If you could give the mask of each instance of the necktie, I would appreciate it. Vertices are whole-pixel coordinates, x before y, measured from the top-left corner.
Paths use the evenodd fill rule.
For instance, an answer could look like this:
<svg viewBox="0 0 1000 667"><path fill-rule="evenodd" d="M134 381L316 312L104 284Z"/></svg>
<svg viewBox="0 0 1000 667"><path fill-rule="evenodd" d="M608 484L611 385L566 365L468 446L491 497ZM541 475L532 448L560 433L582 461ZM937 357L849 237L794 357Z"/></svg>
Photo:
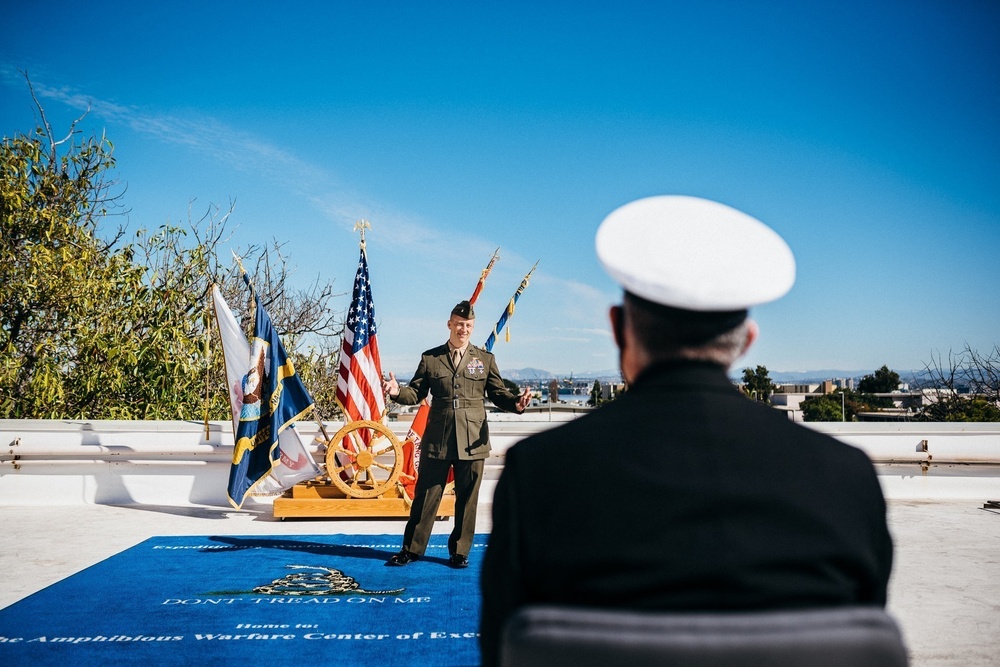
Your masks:
<svg viewBox="0 0 1000 667"><path fill-rule="evenodd" d="M453 349L451 352L451 357L454 367L457 368L461 359L461 350L457 349Z"/></svg>

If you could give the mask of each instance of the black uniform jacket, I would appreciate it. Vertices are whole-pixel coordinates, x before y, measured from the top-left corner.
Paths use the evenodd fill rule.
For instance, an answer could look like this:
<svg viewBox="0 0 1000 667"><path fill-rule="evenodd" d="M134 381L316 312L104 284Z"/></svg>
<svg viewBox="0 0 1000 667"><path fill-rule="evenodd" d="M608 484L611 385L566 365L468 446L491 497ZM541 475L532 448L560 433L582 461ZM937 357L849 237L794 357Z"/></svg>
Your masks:
<svg viewBox="0 0 1000 667"><path fill-rule="evenodd" d="M481 641L484 665L494 664L502 623L514 609L530 602L657 610L744 610L863 604L884 605L893 554L884 499L871 462L863 452L787 419L784 414L739 395L720 365L680 362L649 367L622 397L582 418L526 439L509 449L493 503L493 528L483 566Z"/></svg>
<svg viewBox="0 0 1000 667"><path fill-rule="evenodd" d="M492 354L470 344L457 367L452 364L448 346L444 344L424 352L414 375L407 386L401 387L396 402L406 405L416 405L430 393L432 398L428 420L421 442L421 455L434 459L486 459L490 452L489 433L484 400L486 395L499 409L510 412L518 412L517 405L518 397L507 389L503 382Z"/></svg>

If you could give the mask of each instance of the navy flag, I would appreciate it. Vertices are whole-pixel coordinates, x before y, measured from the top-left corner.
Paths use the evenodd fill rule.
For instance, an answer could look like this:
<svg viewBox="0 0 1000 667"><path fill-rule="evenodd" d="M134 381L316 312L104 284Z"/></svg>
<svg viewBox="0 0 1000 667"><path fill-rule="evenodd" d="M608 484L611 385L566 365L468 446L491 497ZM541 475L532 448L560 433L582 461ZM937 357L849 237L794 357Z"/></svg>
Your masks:
<svg viewBox="0 0 1000 667"><path fill-rule="evenodd" d="M242 404L240 411L228 487L229 500L234 507L240 508L248 495L265 482L272 469L281 464L279 435L313 406L313 400L298 376L291 361L288 357L267 313L255 293L256 311L255 330L251 348L249 369L242 379Z"/></svg>

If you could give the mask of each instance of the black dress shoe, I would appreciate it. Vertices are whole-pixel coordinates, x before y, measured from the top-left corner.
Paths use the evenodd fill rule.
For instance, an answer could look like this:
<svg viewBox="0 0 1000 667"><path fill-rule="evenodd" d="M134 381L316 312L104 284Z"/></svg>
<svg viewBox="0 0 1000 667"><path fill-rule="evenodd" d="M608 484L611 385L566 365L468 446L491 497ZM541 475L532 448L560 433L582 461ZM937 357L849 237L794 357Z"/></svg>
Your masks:
<svg viewBox="0 0 1000 667"><path fill-rule="evenodd" d="M458 554L453 554L450 556L449 563L450 567L457 569L468 568L468 559L466 556Z"/></svg>
<svg viewBox="0 0 1000 667"><path fill-rule="evenodd" d="M393 566L404 566L412 562L419 560L419 555L402 548L402 550L398 553L393 555L386 563L386 565Z"/></svg>

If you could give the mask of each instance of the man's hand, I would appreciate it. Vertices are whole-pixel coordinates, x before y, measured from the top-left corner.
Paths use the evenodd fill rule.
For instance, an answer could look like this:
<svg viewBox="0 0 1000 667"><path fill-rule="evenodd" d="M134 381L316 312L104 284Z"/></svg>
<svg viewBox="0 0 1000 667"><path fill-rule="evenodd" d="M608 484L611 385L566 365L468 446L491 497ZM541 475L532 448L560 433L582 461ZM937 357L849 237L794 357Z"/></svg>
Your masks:
<svg viewBox="0 0 1000 667"><path fill-rule="evenodd" d="M519 396L518 398L517 407L518 411L523 412L530 403L531 399L531 391L529 388L525 388Z"/></svg>
<svg viewBox="0 0 1000 667"><path fill-rule="evenodd" d="M389 380L383 379L382 384L382 391L391 398L395 398L399 393L399 386L394 374L395 373L389 372Z"/></svg>

